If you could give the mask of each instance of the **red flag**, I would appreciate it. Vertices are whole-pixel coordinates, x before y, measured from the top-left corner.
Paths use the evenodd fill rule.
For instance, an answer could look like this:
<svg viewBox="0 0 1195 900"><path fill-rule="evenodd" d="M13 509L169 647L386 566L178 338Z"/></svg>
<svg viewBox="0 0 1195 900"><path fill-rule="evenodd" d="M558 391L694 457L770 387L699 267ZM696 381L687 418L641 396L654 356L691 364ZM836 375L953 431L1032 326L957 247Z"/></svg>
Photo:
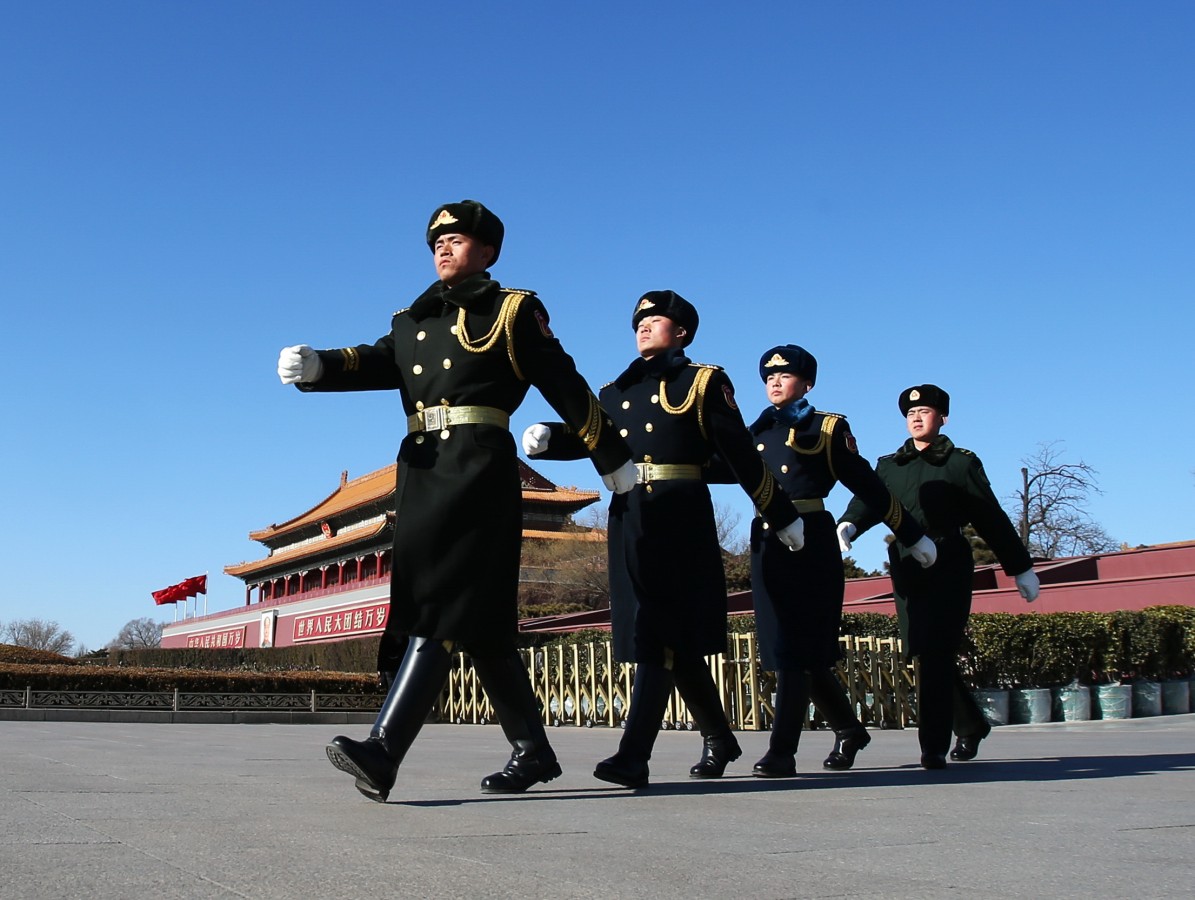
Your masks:
<svg viewBox="0 0 1195 900"><path fill-rule="evenodd" d="M186 579L178 585L185 597L195 596L198 594L206 594L206 588L207 574L200 576L196 576Z"/></svg>
<svg viewBox="0 0 1195 900"><path fill-rule="evenodd" d="M179 591L179 585L174 585L151 593L153 597L156 605L162 605L170 603L175 603L186 596Z"/></svg>

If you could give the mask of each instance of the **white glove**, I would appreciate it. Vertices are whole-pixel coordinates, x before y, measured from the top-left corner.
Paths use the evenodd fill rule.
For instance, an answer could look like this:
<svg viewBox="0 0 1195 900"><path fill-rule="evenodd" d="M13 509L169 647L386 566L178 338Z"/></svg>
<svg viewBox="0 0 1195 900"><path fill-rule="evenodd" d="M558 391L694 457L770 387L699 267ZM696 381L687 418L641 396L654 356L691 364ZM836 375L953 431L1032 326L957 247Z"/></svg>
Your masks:
<svg viewBox="0 0 1195 900"><path fill-rule="evenodd" d="M278 361L277 372L283 384L293 384L297 382L308 383L318 381L323 375L323 365L316 351L307 345L296 345L283 348L280 352Z"/></svg>
<svg viewBox="0 0 1195 900"><path fill-rule="evenodd" d="M857 528L853 523L844 521L837 526L837 534L840 551L844 554L848 552L852 549L852 541L857 532Z"/></svg>
<svg viewBox="0 0 1195 900"><path fill-rule="evenodd" d="M638 470L633 461L627 460L616 472L601 476L605 487L617 494L623 494L628 492L636 485L638 478Z"/></svg>
<svg viewBox="0 0 1195 900"><path fill-rule="evenodd" d="M923 535L915 544L910 547L910 553L917 562L924 568L928 568L935 563L938 555L936 546L932 539L927 535Z"/></svg>
<svg viewBox="0 0 1195 900"><path fill-rule="evenodd" d="M1022 573L1015 576L1015 582L1019 592L1026 602L1031 603L1037 599L1040 593L1040 580L1032 568Z"/></svg>
<svg viewBox="0 0 1195 900"><path fill-rule="evenodd" d="M524 432L522 438L522 447L526 456L533 456L543 453L548 449L551 431L545 424L535 424L528 427Z"/></svg>
<svg viewBox="0 0 1195 900"><path fill-rule="evenodd" d="M804 528L803 519L797 518L794 522L776 532L777 538L792 551L798 551L802 549L804 545Z"/></svg>

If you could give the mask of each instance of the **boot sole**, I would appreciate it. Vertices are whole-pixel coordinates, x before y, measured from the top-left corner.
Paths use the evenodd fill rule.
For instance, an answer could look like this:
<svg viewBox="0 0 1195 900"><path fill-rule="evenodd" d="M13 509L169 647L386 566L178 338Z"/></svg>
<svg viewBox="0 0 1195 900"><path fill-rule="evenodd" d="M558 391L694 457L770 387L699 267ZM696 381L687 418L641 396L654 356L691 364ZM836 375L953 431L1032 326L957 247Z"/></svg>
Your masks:
<svg viewBox="0 0 1195 900"><path fill-rule="evenodd" d="M647 778L637 779L631 779L623 777L616 773L601 769L595 769L593 773L594 777L605 782L615 784L624 787L634 789L646 787L649 783Z"/></svg>
<svg viewBox="0 0 1195 900"><path fill-rule="evenodd" d="M375 785L364 771L349 757L342 752L337 746L329 744L326 748L327 757L334 767L356 777L355 786L362 795L376 802L385 803L389 795L389 789L383 789Z"/></svg>
<svg viewBox="0 0 1195 900"><path fill-rule="evenodd" d="M492 785L482 785L481 789L482 793L493 794L514 794L523 793L535 784L549 782L562 775L562 768L557 764L538 778L521 786L513 785L509 787L504 787Z"/></svg>

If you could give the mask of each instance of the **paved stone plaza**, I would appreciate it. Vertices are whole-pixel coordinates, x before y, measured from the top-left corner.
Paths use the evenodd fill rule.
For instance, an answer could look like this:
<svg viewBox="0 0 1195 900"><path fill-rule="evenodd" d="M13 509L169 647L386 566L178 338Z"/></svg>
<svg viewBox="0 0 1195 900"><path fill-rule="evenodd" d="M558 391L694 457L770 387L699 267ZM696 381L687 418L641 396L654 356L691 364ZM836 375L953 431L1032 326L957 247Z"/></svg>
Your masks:
<svg viewBox="0 0 1195 900"><path fill-rule="evenodd" d="M517 797L482 795L477 782L504 762L508 749L497 726L428 725L409 755L388 805L370 803L324 758L323 743L340 730L363 737L368 726L39 722L0 721L0 898L144 897L149 898L629 897L1190 898L1195 877L1195 714L1135 720L1003 727L983 744L980 759L931 774L918 769L915 732L877 731L853 772L823 772L820 765L832 739L826 732L805 732L796 780L764 781L750 777L751 764L766 749L766 733L739 734L745 753L720 782L691 781L686 772L699 755L700 737L690 732L661 734L652 763L653 787L635 794L592 779L592 763L615 750L618 731L565 727L549 731L566 771L561 779Z"/></svg>

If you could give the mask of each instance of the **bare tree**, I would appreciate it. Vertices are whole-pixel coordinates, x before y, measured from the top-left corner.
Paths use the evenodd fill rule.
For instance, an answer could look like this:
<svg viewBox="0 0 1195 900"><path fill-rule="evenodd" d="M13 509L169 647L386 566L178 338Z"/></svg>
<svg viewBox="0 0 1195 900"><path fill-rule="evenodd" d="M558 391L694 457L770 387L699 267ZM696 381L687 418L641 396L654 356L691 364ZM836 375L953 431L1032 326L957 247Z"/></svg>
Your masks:
<svg viewBox="0 0 1195 900"><path fill-rule="evenodd" d="M155 648L160 646L163 629L163 624L146 617L131 620L124 625L118 634L109 644L109 649L132 649Z"/></svg>
<svg viewBox="0 0 1195 900"><path fill-rule="evenodd" d="M9 622L2 631L6 642L16 646L69 655L75 643L75 639L72 634L61 627L58 623L39 619L29 619Z"/></svg>
<svg viewBox="0 0 1195 900"><path fill-rule="evenodd" d="M1010 518L1019 524L1020 537L1032 554L1047 558L1113 551L1120 547L1088 513L1087 504L1092 495L1102 493L1097 484L1096 470L1084 462L1071 463L1062 461L1063 448L1058 441L1039 443L1035 454L1022 460L1022 488L1009 498Z"/></svg>

